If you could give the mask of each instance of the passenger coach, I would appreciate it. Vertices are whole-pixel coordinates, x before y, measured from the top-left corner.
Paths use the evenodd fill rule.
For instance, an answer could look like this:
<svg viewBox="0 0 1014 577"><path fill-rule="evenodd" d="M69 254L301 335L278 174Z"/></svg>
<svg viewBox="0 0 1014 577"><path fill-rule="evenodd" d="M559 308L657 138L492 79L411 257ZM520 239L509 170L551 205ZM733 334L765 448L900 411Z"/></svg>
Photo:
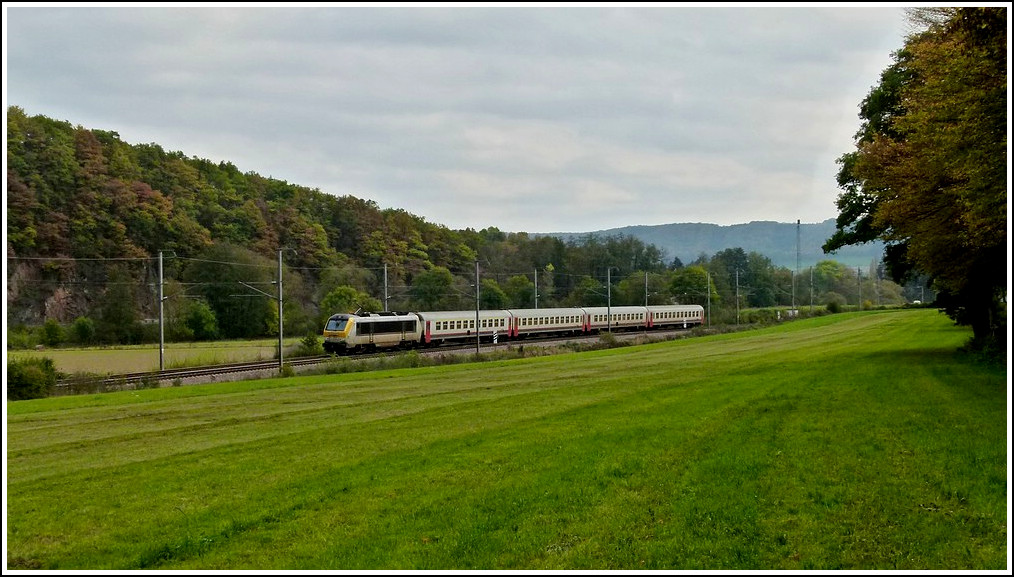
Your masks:
<svg viewBox="0 0 1014 577"><path fill-rule="evenodd" d="M439 344L445 341L474 338L476 330L476 311L451 311L421 312L417 313L422 324L422 342L426 344ZM479 318L479 330L480 339L487 340L492 340L494 333L507 337L510 325L510 314L504 310L480 310L478 314Z"/></svg>
<svg viewBox="0 0 1014 577"><path fill-rule="evenodd" d="M510 337L540 334L577 334L585 331L585 317L583 309L577 308L551 308L547 309L513 309L506 311L511 317Z"/></svg>
<svg viewBox="0 0 1014 577"><path fill-rule="evenodd" d="M663 327L678 327L685 328L702 325L704 321L704 308L699 305L660 305L646 307L648 318L648 328Z"/></svg>
<svg viewBox="0 0 1014 577"><path fill-rule="evenodd" d="M583 309L588 317L588 330L593 331L622 330L636 328L648 328L646 307L634 306L619 306L617 307L590 307Z"/></svg>

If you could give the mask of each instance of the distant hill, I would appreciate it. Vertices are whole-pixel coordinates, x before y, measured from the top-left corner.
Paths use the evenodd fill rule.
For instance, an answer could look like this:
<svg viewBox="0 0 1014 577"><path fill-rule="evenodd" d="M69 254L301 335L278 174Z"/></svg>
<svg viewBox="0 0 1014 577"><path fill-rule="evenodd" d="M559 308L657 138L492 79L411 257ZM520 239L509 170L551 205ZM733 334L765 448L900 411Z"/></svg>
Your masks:
<svg viewBox="0 0 1014 577"><path fill-rule="evenodd" d="M757 252L769 258L777 266L795 269L797 252L797 224L766 221L755 221L750 223L725 226L701 223L679 223L649 226L632 226L582 233L549 233L537 235L557 237L564 241L576 240L589 235L605 238L612 236L630 236L665 251L669 260L677 256L684 264L695 260L703 253L709 257L725 249L738 247L747 252ZM819 223L800 223L799 228L799 266L804 269L822 260L834 260L850 266L868 266L873 260L882 258L884 246L882 242L844 248L832 254L824 254L820 246L835 232L835 219L829 219Z"/></svg>

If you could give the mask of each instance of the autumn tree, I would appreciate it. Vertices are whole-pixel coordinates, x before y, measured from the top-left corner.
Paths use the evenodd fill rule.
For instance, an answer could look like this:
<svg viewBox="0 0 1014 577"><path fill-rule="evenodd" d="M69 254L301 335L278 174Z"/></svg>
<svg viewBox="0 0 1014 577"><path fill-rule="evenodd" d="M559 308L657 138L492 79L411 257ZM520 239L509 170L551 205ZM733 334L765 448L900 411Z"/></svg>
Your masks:
<svg viewBox="0 0 1014 577"><path fill-rule="evenodd" d="M270 334L270 330L277 327L277 302L271 298L277 289L274 284L277 264L243 247L226 244L214 244L190 263L184 273L184 280L194 295L202 296L214 312L221 336L228 338L252 338Z"/></svg>
<svg viewBox="0 0 1014 577"><path fill-rule="evenodd" d="M117 266L111 268L108 278L105 292L99 306L99 317L95 327L100 340L107 343L132 344L138 342L137 337L138 310L136 301L137 281L126 268Z"/></svg>
<svg viewBox="0 0 1014 577"><path fill-rule="evenodd" d="M716 305L721 303L713 281L705 268L699 265L693 265L674 271L669 288L670 292L679 304L696 304L704 306L710 303Z"/></svg>
<svg viewBox="0 0 1014 577"><path fill-rule="evenodd" d="M343 313L353 313L359 311L377 312L383 310L382 305L379 300L372 297L365 293L350 286L338 286L329 292L322 301L320 307L320 313L317 320L319 326L323 327L329 317L334 314Z"/></svg>
<svg viewBox="0 0 1014 577"><path fill-rule="evenodd" d="M508 308L509 304L509 298L494 279L483 279L480 284L480 307L484 309L501 309Z"/></svg>
<svg viewBox="0 0 1014 577"><path fill-rule="evenodd" d="M880 84L869 93L861 109L863 125L856 137L856 150L840 158L837 233L824 245L825 251L878 238L886 241L885 261L897 282L917 270L929 276L938 292L938 302L957 323L970 325L977 341L997 343L1006 337L1007 98L1006 53L1007 9L1003 7L968 7L910 11L911 20L922 26L894 56L895 62L882 74Z"/></svg>
<svg viewBox="0 0 1014 577"><path fill-rule="evenodd" d="M533 308L535 301L535 286L531 279L524 275L512 275L506 282L503 291L505 293L512 308Z"/></svg>
<svg viewBox="0 0 1014 577"><path fill-rule="evenodd" d="M441 310L446 300L448 300L454 283L454 278L451 272L443 267L435 267L415 275L410 292L413 300L421 310Z"/></svg>

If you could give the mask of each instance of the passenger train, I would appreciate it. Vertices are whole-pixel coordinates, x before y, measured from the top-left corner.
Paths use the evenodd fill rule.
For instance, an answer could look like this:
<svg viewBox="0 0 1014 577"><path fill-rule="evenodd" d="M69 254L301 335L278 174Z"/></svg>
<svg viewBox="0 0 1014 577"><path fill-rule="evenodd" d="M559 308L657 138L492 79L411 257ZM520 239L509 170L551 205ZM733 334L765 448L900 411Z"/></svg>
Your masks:
<svg viewBox="0 0 1014 577"><path fill-rule="evenodd" d="M688 328L701 325L704 321L704 308L698 305L642 306L488 310L435 311L431 312L366 312L331 315L323 331L323 348L327 353L342 354L382 348L435 346L447 343L475 342L477 331L479 340L488 342L511 341L535 335L587 335L609 330L625 330L675 328Z"/></svg>

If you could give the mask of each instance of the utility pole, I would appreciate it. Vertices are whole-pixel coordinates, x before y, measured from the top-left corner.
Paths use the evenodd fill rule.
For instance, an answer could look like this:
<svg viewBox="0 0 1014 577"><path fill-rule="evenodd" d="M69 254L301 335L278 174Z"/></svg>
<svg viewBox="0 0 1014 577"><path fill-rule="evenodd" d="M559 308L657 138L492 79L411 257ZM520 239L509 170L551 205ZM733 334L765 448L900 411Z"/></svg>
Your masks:
<svg viewBox="0 0 1014 577"><path fill-rule="evenodd" d="M385 261L384 266L384 312L388 312L388 276L387 265Z"/></svg>
<svg viewBox="0 0 1014 577"><path fill-rule="evenodd" d="M735 277L736 281L736 294L737 316L737 326L740 322L740 309L739 286L739 271L737 268Z"/></svg>
<svg viewBox="0 0 1014 577"><path fill-rule="evenodd" d="M163 254L164 251L159 250L159 283L158 290L159 312L159 371L165 371L164 360L164 302L168 297L164 296ZM175 256L175 251L170 251Z"/></svg>
<svg viewBox="0 0 1014 577"><path fill-rule="evenodd" d="M475 324L476 346L476 354L480 354L480 315L479 278L479 263L477 259L475 262L475 301L476 311Z"/></svg>
<svg viewBox="0 0 1014 577"><path fill-rule="evenodd" d="M862 294L861 271L861 267L857 267L857 271L858 293L858 305L857 310L862 310Z"/></svg>
<svg viewBox="0 0 1014 577"><path fill-rule="evenodd" d="M792 276L792 303L793 315L796 311L795 290L796 275L797 277L799 273L800 263L800 220L797 218L796 251L796 267L795 272Z"/></svg>
<svg viewBox="0 0 1014 577"><path fill-rule="evenodd" d="M278 292L277 296L278 306L279 359L279 370L281 371L283 367L283 299L282 276L282 253L283 249L279 248L278 251L277 276L277 284Z"/></svg>
<svg viewBox="0 0 1014 577"><path fill-rule="evenodd" d="M284 322L283 309L282 265L282 253L286 250L296 253L294 249L282 247L278 249L277 277L277 281L272 281L271 285L277 283L277 295L274 296L242 281L237 281L242 285L269 298L277 300L278 304L278 348L279 370L283 369L283 326Z"/></svg>
<svg viewBox="0 0 1014 577"><path fill-rule="evenodd" d="M538 279L538 270L537 267L534 271L534 275L535 297L535 309L538 309L539 288Z"/></svg>
<svg viewBox="0 0 1014 577"><path fill-rule="evenodd" d="M611 332L611 267L607 267L607 332Z"/></svg>
<svg viewBox="0 0 1014 577"><path fill-rule="evenodd" d="M158 262L159 266L159 286L158 290L159 312L159 372L164 371L164 312L163 305L164 301L163 276L163 252L159 250L159 258Z"/></svg>
<svg viewBox="0 0 1014 577"><path fill-rule="evenodd" d="M710 327L711 323L710 322L711 316L710 283L710 271L706 271L707 279L706 293L707 295L707 304L708 326Z"/></svg>

